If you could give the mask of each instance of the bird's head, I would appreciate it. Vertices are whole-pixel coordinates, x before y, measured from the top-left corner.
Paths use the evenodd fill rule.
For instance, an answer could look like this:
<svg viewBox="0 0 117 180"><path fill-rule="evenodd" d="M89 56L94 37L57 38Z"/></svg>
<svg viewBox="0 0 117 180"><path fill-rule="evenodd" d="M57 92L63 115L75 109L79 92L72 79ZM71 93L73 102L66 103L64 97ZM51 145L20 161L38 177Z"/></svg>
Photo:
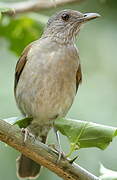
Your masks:
<svg viewBox="0 0 117 180"><path fill-rule="evenodd" d="M74 10L66 9L68 10L63 10L59 12L53 16L48 20L47 27L46 27L44 35L50 36L50 37L60 41L64 43L66 42L67 43L74 40L75 38L78 34L82 25L83 24L88 21L94 19L98 17L100 17L100 15L96 13L86 13L84 14Z"/></svg>

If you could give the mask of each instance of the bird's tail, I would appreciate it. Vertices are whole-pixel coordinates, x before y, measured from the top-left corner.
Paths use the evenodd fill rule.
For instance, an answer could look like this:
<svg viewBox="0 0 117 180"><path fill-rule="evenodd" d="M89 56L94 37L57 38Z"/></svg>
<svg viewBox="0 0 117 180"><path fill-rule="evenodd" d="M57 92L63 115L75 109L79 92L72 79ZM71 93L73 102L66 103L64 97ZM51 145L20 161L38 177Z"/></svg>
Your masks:
<svg viewBox="0 0 117 180"><path fill-rule="evenodd" d="M17 162L17 175L20 179L21 178L36 179L39 175L41 167L41 166L32 160L25 156L25 155L22 154L18 157ZM46 138L42 139L42 142L44 143L46 142Z"/></svg>
<svg viewBox="0 0 117 180"><path fill-rule="evenodd" d="M18 161L17 173L18 177L23 178L33 179L37 177L39 174L41 166L32 160L26 157L25 155L21 154L19 158L18 156L17 162Z"/></svg>

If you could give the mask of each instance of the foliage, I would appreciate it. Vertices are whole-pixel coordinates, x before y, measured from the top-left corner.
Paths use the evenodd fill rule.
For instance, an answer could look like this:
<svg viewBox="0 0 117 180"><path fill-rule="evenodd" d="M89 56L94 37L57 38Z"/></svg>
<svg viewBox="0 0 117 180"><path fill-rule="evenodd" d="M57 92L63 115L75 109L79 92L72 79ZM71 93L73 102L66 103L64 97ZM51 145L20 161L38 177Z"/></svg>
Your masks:
<svg viewBox="0 0 117 180"><path fill-rule="evenodd" d="M115 136L117 136L117 128L108 126L106 126L90 122L77 120L69 119L57 119L55 122L55 127L64 135L69 139L71 147L71 152L67 155L70 156L72 152L81 148L97 147L103 150L106 149L106 148ZM21 128L26 128L30 123L32 119L33 118L24 118L24 119L16 117L12 117L14 118L9 118L4 120L8 122L8 123L15 124L16 124Z"/></svg>
<svg viewBox="0 0 117 180"><path fill-rule="evenodd" d="M21 128L26 128L29 124L30 126L30 124L32 120L32 118L23 118L22 120L22 117L13 117L5 119L4 118L5 121L13 125L17 125L16 124Z"/></svg>
<svg viewBox="0 0 117 180"><path fill-rule="evenodd" d="M37 39L41 36L43 30L43 26L40 24L36 22L37 21L27 16L19 16L21 17L14 18L13 22L10 17L4 17L1 22L0 35L0 37L2 37L6 38L9 42L10 50L14 51L17 55L20 55L22 51L25 47L28 44L33 41Z"/></svg>
<svg viewBox="0 0 117 180"><path fill-rule="evenodd" d="M70 120L64 119L58 119L55 123L56 128L64 135L69 139L71 146L71 150L68 156L75 150L77 150L81 148L96 147L97 147L103 150L106 149L106 148L112 140L113 138L113 137L117 136L117 128L108 126L106 126L94 123L85 121L76 120L68 119Z"/></svg>

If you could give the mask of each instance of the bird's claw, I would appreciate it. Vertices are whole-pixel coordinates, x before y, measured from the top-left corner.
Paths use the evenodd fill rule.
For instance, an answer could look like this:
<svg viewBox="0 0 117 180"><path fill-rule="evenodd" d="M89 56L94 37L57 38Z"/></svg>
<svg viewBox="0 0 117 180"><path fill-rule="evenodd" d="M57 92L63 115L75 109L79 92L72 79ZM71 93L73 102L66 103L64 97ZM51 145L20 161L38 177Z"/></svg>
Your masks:
<svg viewBox="0 0 117 180"><path fill-rule="evenodd" d="M22 128L21 131L24 135L23 143L24 142L25 143L28 137L30 137L34 139L35 141L35 137L32 133L31 134L27 128Z"/></svg>
<svg viewBox="0 0 117 180"><path fill-rule="evenodd" d="M64 152L59 150L60 149L57 149L55 144L49 144L51 145L47 145L53 150L54 150L54 153L55 151L58 155L57 161L57 165L60 161L62 156L64 159L65 157L65 153Z"/></svg>

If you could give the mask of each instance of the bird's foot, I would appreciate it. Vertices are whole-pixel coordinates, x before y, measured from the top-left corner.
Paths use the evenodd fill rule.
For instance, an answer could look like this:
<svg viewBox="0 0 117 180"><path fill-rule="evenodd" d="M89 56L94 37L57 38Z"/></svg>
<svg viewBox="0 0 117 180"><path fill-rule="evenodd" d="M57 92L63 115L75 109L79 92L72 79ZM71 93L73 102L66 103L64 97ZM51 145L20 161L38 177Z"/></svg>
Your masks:
<svg viewBox="0 0 117 180"><path fill-rule="evenodd" d="M57 146L54 144L49 144L48 146L56 153L58 154L57 163L57 165L60 161L61 157L63 158L67 158L66 157L65 153L61 150L55 147Z"/></svg>
<svg viewBox="0 0 117 180"><path fill-rule="evenodd" d="M56 149L58 153L57 165L60 161L61 159L62 158L66 158L65 153L62 151Z"/></svg>
<svg viewBox="0 0 117 180"><path fill-rule="evenodd" d="M35 137L32 133L31 134L27 128L22 128L21 130L24 135L23 143L24 142L25 143L28 137L30 137L34 139L35 141Z"/></svg>
<svg viewBox="0 0 117 180"><path fill-rule="evenodd" d="M53 124L55 135L56 135L57 145L58 145L56 149L57 153L58 151L59 157L58 155L57 163L59 163L59 162L61 158L61 157L65 158L65 154L62 150L61 144L60 143L60 139L58 130L54 127L54 126Z"/></svg>
<svg viewBox="0 0 117 180"><path fill-rule="evenodd" d="M56 149L56 145L54 144L48 144L49 147L53 150L58 151Z"/></svg>

